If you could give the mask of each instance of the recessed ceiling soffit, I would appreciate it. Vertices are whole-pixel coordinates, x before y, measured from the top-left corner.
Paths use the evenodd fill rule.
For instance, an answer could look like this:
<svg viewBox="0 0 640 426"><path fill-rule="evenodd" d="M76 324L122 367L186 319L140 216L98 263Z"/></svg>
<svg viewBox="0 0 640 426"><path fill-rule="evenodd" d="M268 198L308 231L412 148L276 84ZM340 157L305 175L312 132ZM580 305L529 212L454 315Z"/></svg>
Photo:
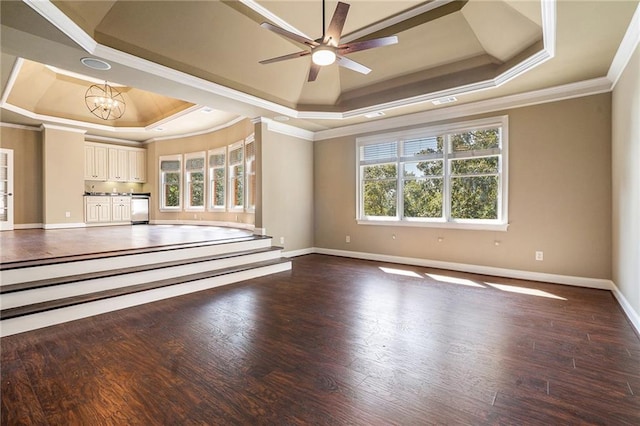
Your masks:
<svg viewBox="0 0 640 426"><path fill-rule="evenodd" d="M261 22L268 21L281 26L285 23L298 32L314 40L322 35L322 1L141 1L63 1L53 3L98 43L268 101L303 112L338 112L347 116L385 105L394 106L408 101L425 100L475 89L493 87L534 65L551 57L553 53L549 40L545 40L545 8L553 7L553 2L504 0L488 2L480 0L456 1L352 1L342 40L363 40L390 35L398 35L399 44L350 54L350 58L372 69L370 74L364 75L333 65L326 67L315 82L306 82L310 57L266 65L258 64L260 60L295 52L302 47L260 27ZM326 15L330 17L338 2L326 1Z"/></svg>
<svg viewBox="0 0 640 426"><path fill-rule="evenodd" d="M15 64L15 76L6 100L6 107L30 112L39 116L54 117L82 122L86 122L117 127L146 127L192 108L194 104L134 88L119 85L115 85L120 92L126 97L126 109L124 115L118 120L106 122L95 117L89 112L84 102L84 97L87 90L95 82L69 75L63 71L28 60L21 60Z"/></svg>

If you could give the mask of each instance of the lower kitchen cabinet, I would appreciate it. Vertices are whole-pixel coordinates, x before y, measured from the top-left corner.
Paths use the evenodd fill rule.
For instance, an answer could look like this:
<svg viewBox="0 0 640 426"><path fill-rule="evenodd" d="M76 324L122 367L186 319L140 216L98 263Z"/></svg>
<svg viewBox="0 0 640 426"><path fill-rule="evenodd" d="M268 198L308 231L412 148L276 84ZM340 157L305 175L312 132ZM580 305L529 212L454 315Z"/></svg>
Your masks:
<svg viewBox="0 0 640 426"><path fill-rule="evenodd" d="M85 196L85 223L90 224L131 223L131 198L127 196Z"/></svg>
<svg viewBox="0 0 640 426"><path fill-rule="evenodd" d="M111 196L87 196L85 199L85 222L88 223L111 222Z"/></svg>
<svg viewBox="0 0 640 426"><path fill-rule="evenodd" d="M112 197L111 202L111 221L116 222L131 222L131 197Z"/></svg>

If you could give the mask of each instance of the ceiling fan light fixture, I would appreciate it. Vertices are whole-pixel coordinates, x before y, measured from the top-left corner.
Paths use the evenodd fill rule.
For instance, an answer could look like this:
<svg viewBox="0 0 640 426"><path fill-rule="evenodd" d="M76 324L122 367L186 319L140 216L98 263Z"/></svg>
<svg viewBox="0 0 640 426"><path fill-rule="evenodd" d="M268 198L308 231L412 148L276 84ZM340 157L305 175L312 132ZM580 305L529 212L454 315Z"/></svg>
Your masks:
<svg viewBox="0 0 640 426"><path fill-rule="evenodd" d="M324 66L329 65L334 63L336 59L336 55L335 50L328 46L323 45L318 47L313 51L312 55L312 59L313 63L320 66Z"/></svg>

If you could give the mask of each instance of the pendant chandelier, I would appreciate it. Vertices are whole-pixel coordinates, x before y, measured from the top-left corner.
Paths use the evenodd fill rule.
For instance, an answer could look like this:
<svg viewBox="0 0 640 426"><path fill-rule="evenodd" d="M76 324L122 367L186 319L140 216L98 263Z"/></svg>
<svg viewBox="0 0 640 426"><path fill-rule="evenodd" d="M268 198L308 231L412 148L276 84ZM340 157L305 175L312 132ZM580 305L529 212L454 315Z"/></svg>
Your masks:
<svg viewBox="0 0 640 426"><path fill-rule="evenodd" d="M85 103L90 112L94 115L104 120L114 120L120 118L124 114L126 107L122 94L116 89L105 82L104 85L91 85L85 94Z"/></svg>

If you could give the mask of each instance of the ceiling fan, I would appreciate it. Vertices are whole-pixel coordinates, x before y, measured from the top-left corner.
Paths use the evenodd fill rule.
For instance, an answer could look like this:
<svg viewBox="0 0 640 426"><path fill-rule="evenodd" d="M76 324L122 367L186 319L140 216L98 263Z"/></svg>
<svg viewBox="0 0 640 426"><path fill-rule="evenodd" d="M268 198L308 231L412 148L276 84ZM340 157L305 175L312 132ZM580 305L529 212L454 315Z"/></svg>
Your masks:
<svg viewBox="0 0 640 426"><path fill-rule="evenodd" d="M368 74L372 69L345 57L344 55L355 52L388 45L396 44L398 40L397 36L389 36L375 39L339 44L341 35L350 5L342 2L338 2L328 28L325 33L324 16L324 0L323 1L323 37L314 41L266 22L262 23L262 27L294 41L308 46L310 49L282 56L260 61L261 64L268 64L301 57L311 55L312 59L308 77L309 82L315 81L322 66L330 65L337 61L338 65L363 74Z"/></svg>

